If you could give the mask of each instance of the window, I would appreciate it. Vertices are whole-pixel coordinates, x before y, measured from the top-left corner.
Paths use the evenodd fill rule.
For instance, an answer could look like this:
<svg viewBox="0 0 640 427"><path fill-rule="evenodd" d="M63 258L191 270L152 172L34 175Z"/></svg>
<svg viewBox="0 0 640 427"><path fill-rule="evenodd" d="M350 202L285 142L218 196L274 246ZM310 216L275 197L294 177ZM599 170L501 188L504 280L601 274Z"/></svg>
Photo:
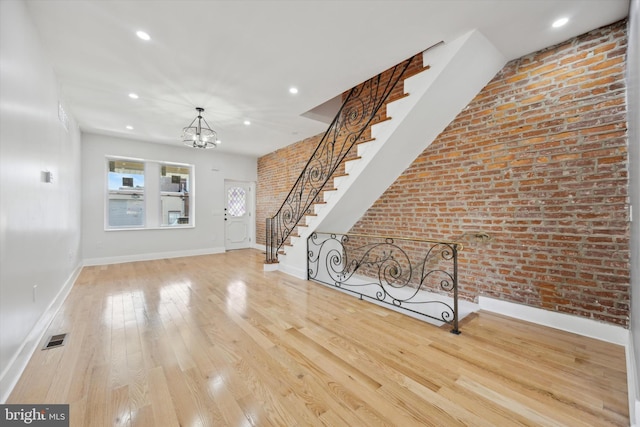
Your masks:
<svg viewBox="0 0 640 427"><path fill-rule="evenodd" d="M193 206L193 165L135 159L117 158L107 158L108 169L107 174L107 202L105 223L106 229L138 229L142 228L187 227L194 225Z"/></svg>
<svg viewBox="0 0 640 427"><path fill-rule="evenodd" d="M161 210L161 225L166 226L186 225L190 224L190 199L191 167L187 165L179 165L167 163L160 166L160 188Z"/></svg>
<svg viewBox="0 0 640 427"><path fill-rule="evenodd" d="M108 185L108 204L107 213L108 219L107 223L110 228L143 227L145 223L145 218L144 163L136 161L122 160L109 160Z"/></svg>
<svg viewBox="0 0 640 427"><path fill-rule="evenodd" d="M247 202L245 189L241 187L232 187L228 189L227 198L228 214L233 217L241 217L245 215L246 211L246 206Z"/></svg>

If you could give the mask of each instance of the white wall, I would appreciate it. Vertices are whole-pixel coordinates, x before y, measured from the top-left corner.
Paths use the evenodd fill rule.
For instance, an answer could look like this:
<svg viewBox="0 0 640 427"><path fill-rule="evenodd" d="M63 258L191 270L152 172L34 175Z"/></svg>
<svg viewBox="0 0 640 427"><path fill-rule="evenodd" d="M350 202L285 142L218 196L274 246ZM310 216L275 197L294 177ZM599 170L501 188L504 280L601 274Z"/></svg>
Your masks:
<svg viewBox="0 0 640 427"><path fill-rule="evenodd" d="M0 0L0 11L0 275L0 403L4 401L41 338L55 311L66 295L80 269L80 133L69 111L68 132L58 119L58 104L61 99L58 82L42 46L37 31L23 2L11 0ZM52 171L53 183L45 183L42 178L42 171Z"/></svg>
<svg viewBox="0 0 640 427"><path fill-rule="evenodd" d="M630 183L629 188L630 202L633 207L633 216L631 224L631 305L630 325L631 335L631 347L634 357L629 366L636 381L630 392L637 400L640 396L640 391L638 387L640 380L638 376L640 365L640 0L632 0L630 8L629 42L627 56L627 76L628 90L627 94L628 110L628 127L630 167ZM632 407L631 420L632 424L640 425L640 401ZM629 379L630 384L633 379Z"/></svg>
<svg viewBox="0 0 640 427"><path fill-rule="evenodd" d="M221 252L224 250L224 179L255 182L257 178L257 158L225 154L214 149L201 150L185 147L177 139L175 145L157 144L108 136L82 133L82 162L83 166L82 181L82 252L85 265L102 264L138 260ZM120 156L151 160L195 164L194 196L195 212L195 228L170 228L138 230L115 230L105 231L104 224L106 176L105 162L106 156ZM148 203L146 209L160 209L159 205Z"/></svg>

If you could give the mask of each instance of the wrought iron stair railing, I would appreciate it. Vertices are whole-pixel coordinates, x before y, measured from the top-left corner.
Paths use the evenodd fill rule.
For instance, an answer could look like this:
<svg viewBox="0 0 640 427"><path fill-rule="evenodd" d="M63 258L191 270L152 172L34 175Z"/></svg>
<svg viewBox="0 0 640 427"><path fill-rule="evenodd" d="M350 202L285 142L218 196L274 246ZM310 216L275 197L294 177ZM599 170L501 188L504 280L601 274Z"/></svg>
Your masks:
<svg viewBox="0 0 640 427"><path fill-rule="evenodd" d="M458 282L458 253L463 250L463 245L457 242L352 234L331 233L315 231L307 238L307 279L337 288L374 302L390 305L396 310L408 312L429 318L450 326L452 333L459 334Z"/></svg>
<svg viewBox="0 0 640 427"><path fill-rule="evenodd" d="M422 57L420 53L388 70L351 89L345 97L341 107L280 207L274 216L266 219L266 263L278 262L278 253L304 216L313 214L312 207L318 200L322 190L349 153L372 123L380 110L414 61Z"/></svg>

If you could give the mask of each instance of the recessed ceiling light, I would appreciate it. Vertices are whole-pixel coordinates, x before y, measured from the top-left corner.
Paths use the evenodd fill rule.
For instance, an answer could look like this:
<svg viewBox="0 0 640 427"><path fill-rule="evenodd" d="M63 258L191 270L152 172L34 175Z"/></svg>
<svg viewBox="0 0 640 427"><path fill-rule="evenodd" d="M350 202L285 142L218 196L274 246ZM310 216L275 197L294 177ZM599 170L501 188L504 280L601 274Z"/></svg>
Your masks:
<svg viewBox="0 0 640 427"><path fill-rule="evenodd" d="M222 141L218 139L214 142L217 144L221 144L222 142Z"/></svg>
<svg viewBox="0 0 640 427"><path fill-rule="evenodd" d="M244 120L244 125L248 125L247 126L251 124L252 123L248 120Z"/></svg>
<svg viewBox="0 0 640 427"><path fill-rule="evenodd" d="M149 34L143 31L137 31L136 33L137 37L138 37L143 40L148 41L150 40L150 38Z"/></svg>
<svg viewBox="0 0 640 427"><path fill-rule="evenodd" d="M298 93L298 89L295 87L291 87L290 86L289 91L292 94L296 94Z"/></svg>
<svg viewBox="0 0 640 427"><path fill-rule="evenodd" d="M568 23L569 19L565 17L563 17L553 22L552 27L554 28L558 28L563 26Z"/></svg>
<svg viewBox="0 0 640 427"><path fill-rule="evenodd" d="M133 99L137 99L140 97L135 93L129 93L129 95L128 96Z"/></svg>
<svg viewBox="0 0 640 427"><path fill-rule="evenodd" d="M127 124L126 129L131 130L135 129L132 127L134 126L129 125L128 126Z"/></svg>

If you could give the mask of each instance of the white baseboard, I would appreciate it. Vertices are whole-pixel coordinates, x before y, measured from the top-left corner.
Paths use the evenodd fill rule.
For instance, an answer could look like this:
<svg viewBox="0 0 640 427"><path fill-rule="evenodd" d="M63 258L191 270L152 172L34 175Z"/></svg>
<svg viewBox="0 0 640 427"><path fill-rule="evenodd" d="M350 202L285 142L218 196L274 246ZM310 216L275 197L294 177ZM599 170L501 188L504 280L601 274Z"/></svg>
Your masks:
<svg viewBox="0 0 640 427"><path fill-rule="evenodd" d="M565 331L581 335L624 346L628 346L629 336L629 331L623 327L609 324L585 318L532 307L482 296L479 296L479 303L480 309L496 313Z"/></svg>
<svg viewBox="0 0 640 427"><path fill-rule="evenodd" d="M8 364L3 370L0 376L0 404L4 404L15 386L27 365L33 353L40 345L46 331L71 290L82 269L83 265L79 264L72 273L60 289L52 301L42 314L37 322L27 336L22 345Z"/></svg>
<svg viewBox="0 0 640 427"><path fill-rule="evenodd" d="M266 245L254 243L252 247L252 248L263 251L264 253L266 250Z"/></svg>
<svg viewBox="0 0 640 427"><path fill-rule="evenodd" d="M178 251L154 253L138 254L121 256L97 258L89 258L84 260L84 266L90 266L125 263L127 262L148 261L153 260L193 256L225 253L225 247L216 247L214 248L209 248L184 251Z"/></svg>
<svg viewBox="0 0 640 427"><path fill-rule="evenodd" d="M283 262L282 261L279 265L279 270L285 273L295 277L303 280L307 280L307 272L305 269L294 267Z"/></svg>

